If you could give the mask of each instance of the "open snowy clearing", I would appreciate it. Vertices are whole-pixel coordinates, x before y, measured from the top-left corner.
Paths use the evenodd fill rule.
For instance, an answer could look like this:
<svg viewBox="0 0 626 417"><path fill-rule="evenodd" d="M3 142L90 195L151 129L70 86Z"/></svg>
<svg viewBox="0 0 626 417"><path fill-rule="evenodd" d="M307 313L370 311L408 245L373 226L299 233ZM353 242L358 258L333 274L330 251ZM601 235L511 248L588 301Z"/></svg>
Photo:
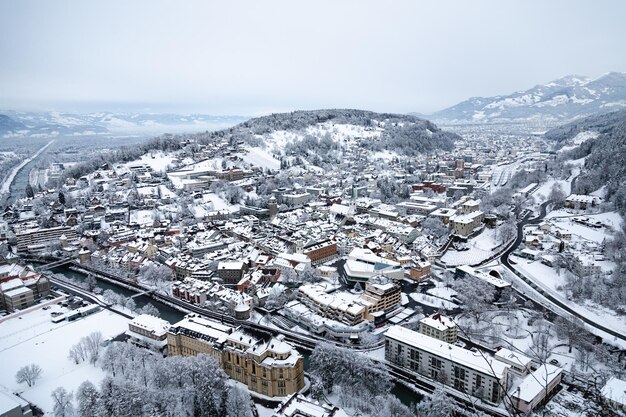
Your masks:
<svg viewBox="0 0 626 417"><path fill-rule="evenodd" d="M13 392L20 392L22 397L41 408L51 416L53 405L50 395L53 390L60 386L74 392L85 379L97 384L104 378L105 374L98 366L95 367L87 362L76 365L68 357L69 349L82 338L93 332L100 331L105 339L123 333L127 328L128 319L105 310L71 322L52 323L50 313L54 311L65 311L62 307L55 305L49 310L39 309L17 318L8 320L0 324L0 361L2 368L0 375L0 384ZM15 375L18 369L32 363L39 365L42 369L41 379L31 388L24 383L16 384Z"/></svg>
<svg viewBox="0 0 626 417"><path fill-rule="evenodd" d="M258 147L252 147L248 148L248 152L244 153L238 154L243 160L245 162L257 166L264 168L275 170L280 169L280 161L275 158L272 154L266 150Z"/></svg>
<svg viewBox="0 0 626 417"><path fill-rule="evenodd" d="M458 251L450 248L442 257L441 260L448 266L471 265L475 265L491 257L501 244L500 237L497 233L497 229L485 229L483 232L474 238L469 240L467 244L469 248L468 250Z"/></svg>
<svg viewBox="0 0 626 417"><path fill-rule="evenodd" d="M125 164L126 167L135 166L143 164L147 165L153 170L157 172L166 172L173 163L174 159L176 159L174 154L166 154L162 152L152 152L142 155L140 159L130 162Z"/></svg>

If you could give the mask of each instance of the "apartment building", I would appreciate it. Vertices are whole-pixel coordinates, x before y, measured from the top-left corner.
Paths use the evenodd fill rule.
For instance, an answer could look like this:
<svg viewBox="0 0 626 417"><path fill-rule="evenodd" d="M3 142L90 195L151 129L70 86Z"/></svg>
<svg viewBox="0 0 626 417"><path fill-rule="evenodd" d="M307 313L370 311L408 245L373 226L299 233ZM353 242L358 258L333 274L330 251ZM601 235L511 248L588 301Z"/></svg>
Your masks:
<svg viewBox="0 0 626 417"><path fill-rule="evenodd" d="M16 234L18 252L39 252L45 249L48 244L57 243L64 234L68 241L75 240L77 236L75 230L67 226L58 226L60 227L45 228L41 228L22 231Z"/></svg>
<svg viewBox="0 0 626 417"><path fill-rule="evenodd" d="M333 319L351 326L359 323L364 320L367 312L366 306L358 302L358 298L346 293L339 292L335 293L328 293L325 287L315 284L306 284L298 287L298 300L312 311L320 316Z"/></svg>
<svg viewBox="0 0 626 417"><path fill-rule="evenodd" d="M188 315L181 321L171 326L167 333L168 350L170 355L192 356L202 353L213 357L231 378L247 385L249 390L270 397L283 397L299 392L304 386L304 365L303 358L291 345L280 338L253 334L249 332L194 315Z"/></svg>
<svg viewBox="0 0 626 417"><path fill-rule="evenodd" d="M436 314L421 319L419 323L419 332L430 337L452 344L456 342L458 330L456 324L449 318L439 313L434 313Z"/></svg>
<svg viewBox="0 0 626 417"><path fill-rule="evenodd" d="M240 261L236 261L232 262L219 262L217 269L218 274L222 281L226 285L236 285L240 281L243 276L243 274L247 271L247 267L245 263Z"/></svg>
<svg viewBox="0 0 626 417"><path fill-rule="evenodd" d="M414 262L416 263L410 268L409 275L414 281L419 281L423 278L427 278L430 274L431 268L431 263L428 261L420 261L422 260Z"/></svg>
<svg viewBox="0 0 626 417"><path fill-rule="evenodd" d="M24 266L16 264L4 264L0 266L0 309L4 309L8 311L12 311L25 308L33 305L35 301L50 294L50 287L49 280L44 276Z"/></svg>
<svg viewBox="0 0 626 417"><path fill-rule="evenodd" d="M359 302L363 303L367 308L366 317L369 320L374 320L372 313L379 312L386 312L392 310L401 304L401 291L399 285L391 282L385 282L386 280L382 279L378 280L374 279L370 279L366 284L365 292L360 297Z"/></svg>
<svg viewBox="0 0 626 417"><path fill-rule="evenodd" d="M400 326L392 326L385 334L385 358L392 363L435 380L440 381L462 392L472 395L492 404L497 404L501 402L505 393L508 382L508 366L487 355L470 351Z"/></svg>
<svg viewBox="0 0 626 417"><path fill-rule="evenodd" d="M310 258L312 265L316 265L321 264L333 259L337 256L337 247L336 243L330 240L326 240L307 246L303 248L302 253Z"/></svg>

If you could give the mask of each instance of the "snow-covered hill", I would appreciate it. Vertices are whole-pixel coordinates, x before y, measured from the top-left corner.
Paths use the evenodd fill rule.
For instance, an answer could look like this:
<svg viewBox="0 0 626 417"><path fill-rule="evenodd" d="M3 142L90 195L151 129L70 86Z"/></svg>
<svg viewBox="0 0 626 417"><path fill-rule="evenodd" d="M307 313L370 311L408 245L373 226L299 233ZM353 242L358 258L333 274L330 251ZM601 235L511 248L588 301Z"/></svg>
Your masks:
<svg viewBox="0 0 626 417"><path fill-rule="evenodd" d="M236 116L218 116L194 114L190 115L167 114L121 113L99 112L95 113L77 114L58 112L30 112L0 111L0 136L8 137L31 136L48 136L52 137L64 135L72 136L106 134L150 134L192 132L221 129L229 127L246 120L248 117Z"/></svg>
<svg viewBox="0 0 626 417"><path fill-rule="evenodd" d="M504 96L471 98L456 105L432 114L430 118L437 121L468 123L466 122L483 123L532 121L539 122L561 122L598 113L619 110L626 107L626 73L611 72L594 79L582 76L570 75L543 85L537 85L527 90Z"/></svg>

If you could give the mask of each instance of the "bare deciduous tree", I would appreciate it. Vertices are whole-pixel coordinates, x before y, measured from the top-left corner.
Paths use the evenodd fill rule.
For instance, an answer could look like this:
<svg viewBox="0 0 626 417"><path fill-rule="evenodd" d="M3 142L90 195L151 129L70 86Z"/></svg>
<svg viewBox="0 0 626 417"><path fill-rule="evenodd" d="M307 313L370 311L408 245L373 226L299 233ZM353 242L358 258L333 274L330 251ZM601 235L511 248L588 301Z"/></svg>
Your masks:
<svg viewBox="0 0 626 417"><path fill-rule="evenodd" d="M40 378L42 373L42 368L35 364L30 364L19 369L16 374L16 379L17 383L21 383L26 382L29 387L33 386L35 384L36 380Z"/></svg>

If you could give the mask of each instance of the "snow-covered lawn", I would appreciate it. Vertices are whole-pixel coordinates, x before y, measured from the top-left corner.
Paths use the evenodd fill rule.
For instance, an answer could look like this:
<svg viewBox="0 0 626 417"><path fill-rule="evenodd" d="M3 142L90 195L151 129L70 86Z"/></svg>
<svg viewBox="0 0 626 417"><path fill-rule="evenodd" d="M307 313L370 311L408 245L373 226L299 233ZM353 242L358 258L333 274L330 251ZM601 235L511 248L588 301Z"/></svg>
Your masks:
<svg viewBox="0 0 626 417"><path fill-rule="evenodd" d="M76 365L68 357L69 349L83 337L93 332L100 331L105 339L123 333L127 328L128 319L105 310L72 322L52 323L50 313L54 311L64 311L62 307L55 305L49 310L39 309L17 318L8 320L0 324L0 361L2 368L0 375L0 384L13 392L20 392L24 398L41 408L47 413L51 413L53 405L50 394L54 389L60 386L75 392L80 383L87 379L97 385L106 375L101 369L86 362ZM39 365L42 369L41 379L31 388L24 384L16 384L15 375L18 369L32 363Z"/></svg>
<svg viewBox="0 0 626 417"><path fill-rule="evenodd" d="M257 147L248 148L248 153L238 154L243 160L245 162L257 166L274 170L280 169L280 161L275 158L272 153L264 149Z"/></svg>
<svg viewBox="0 0 626 417"><path fill-rule="evenodd" d="M451 288L446 287L444 283L439 281L435 281L436 287L427 290L427 293L436 297L444 299L452 302L452 297L457 295L457 292Z"/></svg>
<svg viewBox="0 0 626 417"><path fill-rule="evenodd" d="M228 204L225 200L216 194L212 193L203 194L203 202L212 204L212 210L217 211L227 210L231 212L237 211L239 206L237 205L232 205Z"/></svg>
<svg viewBox="0 0 626 417"><path fill-rule="evenodd" d="M544 264L539 261L530 261L511 254L510 259L516 262L515 268L541 280L542 284L554 291L560 291L556 289L562 287L566 284L566 282L564 274L558 274L555 269Z"/></svg>
<svg viewBox="0 0 626 417"><path fill-rule="evenodd" d="M125 163L126 167L139 165L144 164L150 166L154 171L159 172L166 172L168 168L172 163L176 156L172 153L166 154L162 152L151 152L141 156L138 160L135 160L126 164Z"/></svg>
<svg viewBox="0 0 626 417"><path fill-rule="evenodd" d="M485 229L484 231L474 238L470 239L467 244L470 250L458 251L450 248L443 256L441 259L447 266L469 265L475 265L487 259L493 255L494 249L496 250L501 246L500 237L496 235L496 229Z"/></svg>
<svg viewBox="0 0 626 417"><path fill-rule="evenodd" d="M421 304L437 308L442 308L446 310L453 310L459 306L446 300L432 296L420 293L413 293L408 295L415 301Z"/></svg>

